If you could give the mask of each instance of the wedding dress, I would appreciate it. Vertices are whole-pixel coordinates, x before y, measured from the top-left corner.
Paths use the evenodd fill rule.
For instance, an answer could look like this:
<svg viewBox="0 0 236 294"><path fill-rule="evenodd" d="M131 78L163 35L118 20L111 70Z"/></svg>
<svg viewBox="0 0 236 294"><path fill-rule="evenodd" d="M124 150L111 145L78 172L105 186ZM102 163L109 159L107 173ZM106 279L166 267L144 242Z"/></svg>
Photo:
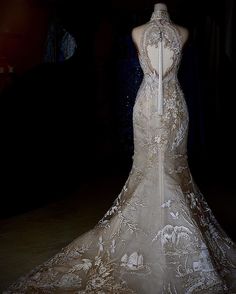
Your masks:
<svg viewBox="0 0 236 294"><path fill-rule="evenodd" d="M176 27L170 20L168 13L160 13L154 11L142 34L139 59L144 75L143 79L137 94L133 110L134 149L133 164L128 177L120 193L110 208L93 228L78 237L51 258L14 282L4 293L74 293L78 294L89 293L103 294L112 293L164 294L211 293L236 293L236 246L220 226L192 177L187 160L188 112L184 96L177 78L178 69L182 54L183 40ZM150 51L156 58L156 65L150 58Z"/></svg>

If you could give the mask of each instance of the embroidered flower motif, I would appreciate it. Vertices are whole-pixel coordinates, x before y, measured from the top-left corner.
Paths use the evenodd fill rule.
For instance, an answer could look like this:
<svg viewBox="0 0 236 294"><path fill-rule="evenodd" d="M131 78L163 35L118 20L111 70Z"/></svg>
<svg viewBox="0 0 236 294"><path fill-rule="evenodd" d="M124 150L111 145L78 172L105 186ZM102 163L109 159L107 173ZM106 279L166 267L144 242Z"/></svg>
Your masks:
<svg viewBox="0 0 236 294"><path fill-rule="evenodd" d="M171 205L172 200L170 198L168 201L164 202L161 206L163 208L172 206Z"/></svg>
<svg viewBox="0 0 236 294"><path fill-rule="evenodd" d="M173 213L175 212L170 212L170 216L171 215L173 219L178 219L179 215L179 212Z"/></svg>
<svg viewBox="0 0 236 294"><path fill-rule="evenodd" d="M104 285L105 281L105 280L99 277L97 277L91 280L91 284L92 288L96 289L99 288Z"/></svg>
<svg viewBox="0 0 236 294"><path fill-rule="evenodd" d="M154 138L154 142L159 143L160 143L161 137L159 136L155 136Z"/></svg>
<svg viewBox="0 0 236 294"><path fill-rule="evenodd" d="M101 265L99 268L99 274L101 274L105 273L107 269L106 268L105 266Z"/></svg>

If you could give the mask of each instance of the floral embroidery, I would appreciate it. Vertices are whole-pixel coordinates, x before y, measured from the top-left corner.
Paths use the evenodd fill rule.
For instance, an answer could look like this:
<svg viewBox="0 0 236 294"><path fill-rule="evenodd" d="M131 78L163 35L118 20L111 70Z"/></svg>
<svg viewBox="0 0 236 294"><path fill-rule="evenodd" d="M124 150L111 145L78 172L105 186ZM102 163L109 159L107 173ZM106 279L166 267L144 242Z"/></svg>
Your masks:
<svg viewBox="0 0 236 294"><path fill-rule="evenodd" d="M162 204L161 207L163 208L172 206L171 205L171 201L169 198L169 200Z"/></svg>
<svg viewBox="0 0 236 294"><path fill-rule="evenodd" d="M236 245L226 234L215 218L204 197L193 180L187 161L187 150L188 112L183 93L177 78L177 73L181 59L182 39L176 28L165 14L159 20L155 13L146 26L141 38L141 49L139 60L145 76L138 91L133 111L134 143L133 165L124 186L110 208L94 228L80 236L50 259L16 281L2 294L33 293L114 294L148 294L207 293L211 294L236 293L234 281L236 280ZM158 115L155 105L158 93L158 75L153 74L147 50L148 45L156 46L161 35L163 39L163 49L171 52L170 59L171 64L163 75L163 87L164 111L162 116Z"/></svg>

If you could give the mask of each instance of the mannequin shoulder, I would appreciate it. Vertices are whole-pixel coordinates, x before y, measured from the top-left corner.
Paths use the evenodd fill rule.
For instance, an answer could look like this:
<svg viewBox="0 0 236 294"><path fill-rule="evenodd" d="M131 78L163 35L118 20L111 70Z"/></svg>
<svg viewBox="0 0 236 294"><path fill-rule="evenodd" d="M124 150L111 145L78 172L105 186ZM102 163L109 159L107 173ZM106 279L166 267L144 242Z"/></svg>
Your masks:
<svg viewBox="0 0 236 294"><path fill-rule="evenodd" d="M141 35L144 30L146 26L146 24L144 24L133 28L131 32L132 39L135 41L139 40Z"/></svg>
<svg viewBox="0 0 236 294"><path fill-rule="evenodd" d="M183 41L184 44L187 40L189 36L189 30L186 28L179 25L176 25L176 27L182 37Z"/></svg>
<svg viewBox="0 0 236 294"><path fill-rule="evenodd" d="M146 24L144 24L133 28L131 31L131 33L132 39L134 43L137 50L138 54L140 54L141 47L140 49L141 37L143 32L146 26Z"/></svg>

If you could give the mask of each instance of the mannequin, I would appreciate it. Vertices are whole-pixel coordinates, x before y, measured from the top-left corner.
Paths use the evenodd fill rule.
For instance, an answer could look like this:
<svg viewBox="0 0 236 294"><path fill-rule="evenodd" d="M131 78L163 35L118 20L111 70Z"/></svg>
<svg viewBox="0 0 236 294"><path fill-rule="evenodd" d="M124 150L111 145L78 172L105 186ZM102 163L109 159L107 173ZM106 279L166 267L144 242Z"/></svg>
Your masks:
<svg viewBox="0 0 236 294"><path fill-rule="evenodd" d="M133 30L132 34L140 53L139 60L144 74L142 82L138 90L132 114L134 151L132 167L125 183L112 205L94 227L78 237L47 261L33 269L10 286L3 294L28 293L106 293L141 294L184 293L206 293L211 294L236 293L236 245L229 237L217 221L204 197L194 180L188 164L187 147L189 116L186 102L177 75L181 57L181 50L188 37L187 30L171 22L165 4L159 3L154 6L154 11L149 22Z"/></svg>
<svg viewBox="0 0 236 294"><path fill-rule="evenodd" d="M131 33L133 41L137 50L137 51L139 55L141 50L140 45L140 41L142 34L145 29L147 25L147 23L144 24L137 27L133 28ZM189 33L187 29L181 26L174 24L173 24L176 28L181 36L182 36L183 44L185 44L188 38ZM167 5L163 3L156 3L154 6L154 12L157 13L164 11L165 12L168 14L168 12Z"/></svg>
<svg viewBox="0 0 236 294"><path fill-rule="evenodd" d="M174 63L175 55L175 50L168 45L168 31L171 29L180 41L180 45L182 48L188 38L188 30L180 26L174 24L170 19L166 4L162 3L156 3L154 6L154 10L149 21L149 22L137 27L132 29L132 38L138 53L140 60L143 54L142 50L146 51L146 55L148 60L149 66L153 74L156 74L160 76L159 81L158 95L157 102L158 113L161 114L163 113L163 78L168 72L171 68ZM151 39L156 40L154 43L151 41L147 44L146 49L142 48L142 39L145 38L146 32L152 27L153 23L158 23L158 27L159 26L165 29L158 30L154 31Z"/></svg>

